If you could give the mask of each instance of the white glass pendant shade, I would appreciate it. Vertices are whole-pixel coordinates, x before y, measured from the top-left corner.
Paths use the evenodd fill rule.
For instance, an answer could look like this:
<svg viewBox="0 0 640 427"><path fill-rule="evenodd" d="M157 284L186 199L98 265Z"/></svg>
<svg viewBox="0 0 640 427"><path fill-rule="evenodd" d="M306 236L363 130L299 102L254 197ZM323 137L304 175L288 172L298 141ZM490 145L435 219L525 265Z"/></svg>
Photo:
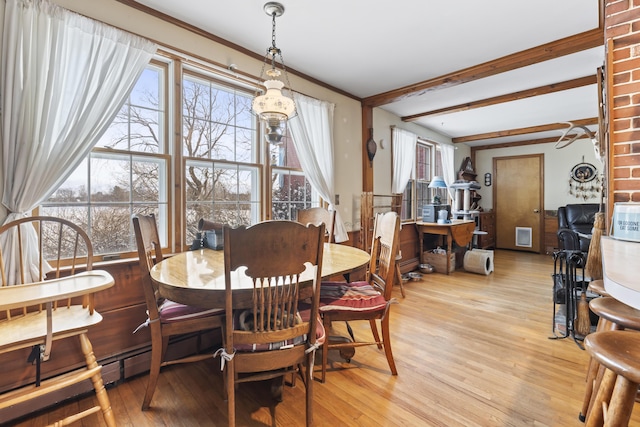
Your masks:
<svg viewBox="0 0 640 427"><path fill-rule="evenodd" d="M284 83L278 80L267 80L263 83L267 90L265 94L255 97L252 104L252 108L257 115L270 126L275 121L283 122L293 115L295 108L295 104L293 100L283 95L282 90Z"/></svg>

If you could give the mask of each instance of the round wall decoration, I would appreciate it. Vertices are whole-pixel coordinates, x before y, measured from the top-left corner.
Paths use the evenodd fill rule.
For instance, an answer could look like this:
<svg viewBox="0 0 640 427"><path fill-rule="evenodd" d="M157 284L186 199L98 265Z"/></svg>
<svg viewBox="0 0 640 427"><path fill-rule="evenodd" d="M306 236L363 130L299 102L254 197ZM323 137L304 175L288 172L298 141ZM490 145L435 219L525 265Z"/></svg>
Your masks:
<svg viewBox="0 0 640 427"><path fill-rule="evenodd" d="M593 180L597 177L597 172L596 168L592 164L586 163L579 163L572 168L571 173L571 179L578 182L583 183L589 182Z"/></svg>
<svg viewBox="0 0 640 427"><path fill-rule="evenodd" d="M583 199L585 201L591 198L598 197L602 191L601 180L594 165L583 162L575 165L570 172L569 187L569 194L573 195L574 197Z"/></svg>

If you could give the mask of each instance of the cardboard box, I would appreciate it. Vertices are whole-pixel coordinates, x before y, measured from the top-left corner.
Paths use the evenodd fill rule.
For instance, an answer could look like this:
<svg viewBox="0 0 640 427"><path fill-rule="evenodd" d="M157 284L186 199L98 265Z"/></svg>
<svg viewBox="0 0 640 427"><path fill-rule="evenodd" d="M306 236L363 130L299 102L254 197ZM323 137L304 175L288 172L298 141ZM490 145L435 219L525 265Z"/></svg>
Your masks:
<svg viewBox="0 0 640 427"><path fill-rule="evenodd" d="M438 254L431 252L423 252L423 258L424 262L433 266L436 272L445 274L448 272L446 271L447 255L445 254ZM449 272L453 272L455 270L456 262L455 253L451 253L449 256L450 263L449 266Z"/></svg>

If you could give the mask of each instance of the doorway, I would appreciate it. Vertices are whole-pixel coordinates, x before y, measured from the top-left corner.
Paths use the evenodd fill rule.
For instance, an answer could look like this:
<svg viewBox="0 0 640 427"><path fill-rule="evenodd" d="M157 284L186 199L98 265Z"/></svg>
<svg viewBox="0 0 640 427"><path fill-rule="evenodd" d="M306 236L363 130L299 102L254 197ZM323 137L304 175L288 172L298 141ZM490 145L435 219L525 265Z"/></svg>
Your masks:
<svg viewBox="0 0 640 427"><path fill-rule="evenodd" d="M500 249L508 249L540 253L542 244L543 220L542 208L543 204L544 155L540 154L503 157L493 158L494 184L494 203L496 214L496 247Z"/></svg>

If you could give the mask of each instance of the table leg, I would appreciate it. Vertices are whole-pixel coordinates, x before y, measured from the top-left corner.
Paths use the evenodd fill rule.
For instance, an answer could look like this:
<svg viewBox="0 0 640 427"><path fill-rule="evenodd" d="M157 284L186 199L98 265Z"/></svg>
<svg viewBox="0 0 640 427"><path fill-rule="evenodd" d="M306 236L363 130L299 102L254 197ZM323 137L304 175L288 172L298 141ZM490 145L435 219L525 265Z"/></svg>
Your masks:
<svg viewBox="0 0 640 427"><path fill-rule="evenodd" d="M452 253L452 243L453 237L451 233L449 232L446 237L447 241L446 265L446 274L449 275L450 273L450 256Z"/></svg>

